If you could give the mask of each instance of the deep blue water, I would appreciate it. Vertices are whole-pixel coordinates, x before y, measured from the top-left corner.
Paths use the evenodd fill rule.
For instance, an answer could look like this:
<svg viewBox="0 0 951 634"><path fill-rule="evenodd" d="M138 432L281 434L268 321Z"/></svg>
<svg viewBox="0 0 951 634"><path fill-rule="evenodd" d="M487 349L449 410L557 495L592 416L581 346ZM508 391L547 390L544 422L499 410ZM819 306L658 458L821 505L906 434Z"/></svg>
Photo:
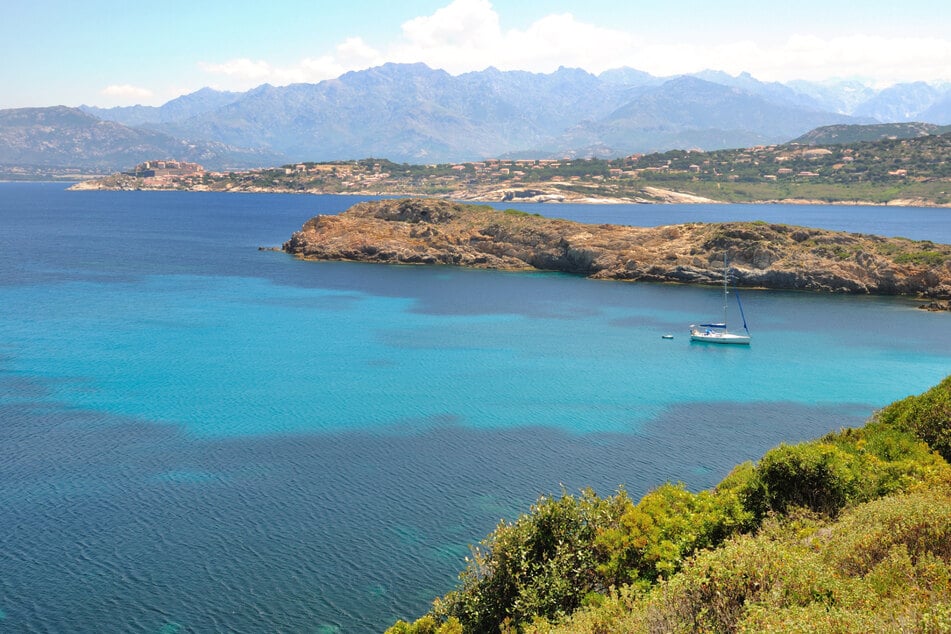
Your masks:
<svg viewBox="0 0 951 634"><path fill-rule="evenodd" d="M946 244L951 243L951 208L889 207L877 206L748 204L614 205L585 205L567 204L543 205L528 203L506 203L493 206L504 208L515 208L523 211L591 223L627 224L637 226L655 226L691 222L763 221L829 229L932 241Z"/></svg>
<svg viewBox="0 0 951 634"><path fill-rule="evenodd" d="M35 632L378 632L398 618L415 618L452 585L468 546L544 494L590 486L607 495L623 484L634 497L669 479L696 489L716 484L736 462L755 459L775 443L812 438L842 426L859 424L878 407L935 384L951 371L949 315L929 313L900 298L837 297L779 292L746 292L743 300L755 340L748 350L690 344L684 334L688 323L717 316L720 300L717 288L596 282L558 274L518 274L455 269L302 262L257 246L278 245L314 213L337 213L358 197L120 192L66 192L60 184L0 184L0 631ZM562 206L522 206L528 211L588 221L651 225L694 220L758 219L951 242L949 210L839 207L730 206Z"/></svg>

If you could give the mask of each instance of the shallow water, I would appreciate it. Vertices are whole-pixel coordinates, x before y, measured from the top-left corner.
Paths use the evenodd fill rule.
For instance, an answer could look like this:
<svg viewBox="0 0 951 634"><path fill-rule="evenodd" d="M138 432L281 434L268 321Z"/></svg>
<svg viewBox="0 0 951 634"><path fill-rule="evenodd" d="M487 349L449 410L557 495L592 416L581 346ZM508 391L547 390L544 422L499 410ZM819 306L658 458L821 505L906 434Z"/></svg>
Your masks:
<svg viewBox="0 0 951 634"><path fill-rule="evenodd" d="M117 192L65 192L60 184L0 184L0 526L0 626L28 632L61 631L380 631L397 618L415 618L452 585L469 545L543 494L589 486L606 495L623 484L634 497L667 480L684 481L693 489L714 485L735 463L759 457L767 448L862 422L875 408L935 384L951 370L948 316L916 310L909 300L746 291L743 302L755 341L747 350L689 343L686 325L719 316L719 289L596 281L555 274L306 262L256 247L279 244L314 213L337 213L356 201L354 197ZM885 221L895 234L942 241L950 223L932 210L907 210L905 225L856 207L834 209L856 231L871 232ZM704 209L563 206L528 209L560 216L622 214L635 225ZM806 224L826 209L766 206L770 221ZM750 220L751 207L720 206L708 212Z"/></svg>

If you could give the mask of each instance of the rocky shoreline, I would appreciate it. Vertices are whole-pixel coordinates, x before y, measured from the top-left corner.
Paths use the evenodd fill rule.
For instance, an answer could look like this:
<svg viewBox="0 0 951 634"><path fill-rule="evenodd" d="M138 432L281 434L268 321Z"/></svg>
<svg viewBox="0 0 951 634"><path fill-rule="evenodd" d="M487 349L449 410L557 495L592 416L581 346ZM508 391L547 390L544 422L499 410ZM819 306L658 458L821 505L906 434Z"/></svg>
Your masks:
<svg viewBox="0 0 951 634"><path fill-rule="evenodd" d="M951 246L922 241L857 234L759 222L695 223L648 228L608 225L592 225L436 199L400 199L359 203L340 215L313 217L281 247L284 251L305 259L358 261L403 264L436 264L507 270L537 270L560 271L597 279L712 284L722 281L724 254L730 262L730 281L738 286L840 293L913 296L931 300L935 309L951 298Z"/></svg>

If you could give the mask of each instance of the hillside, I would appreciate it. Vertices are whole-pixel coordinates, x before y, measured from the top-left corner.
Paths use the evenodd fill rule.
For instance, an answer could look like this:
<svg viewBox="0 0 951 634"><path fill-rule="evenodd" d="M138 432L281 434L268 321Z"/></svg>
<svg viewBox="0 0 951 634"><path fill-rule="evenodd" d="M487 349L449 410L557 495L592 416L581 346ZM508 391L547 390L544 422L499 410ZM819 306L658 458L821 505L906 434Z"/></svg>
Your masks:
<svg viewBox="0 0 951 634"><path fill-rule="evenodd" d="M951 245L762 223L696 223L649 228L607 225L589 225L516 212L430 199L402 199L359 203L340 215L313 217L282 246L285 251L306 259L349 260L402 264L446 264L479 268L555 270L600 279L693 283L715 283L723 279L723 258L730 260L730 281L739 286L885 295L902 294L951 299Z"/></svg>
<svg viewBox="0 0 951 634"><path fill-rule="evenodd" d="M188 143L159 132L128 127L114 122L101 120L78 109L59 107L0 110L0 173L44 174L74 171L84 173L108 173L133 166L140 161L140 157L172 157L216 167L243 167L270 163L275 155L242 150L215 142Z"/></svg>
<svg viewBox="0 0 951 634"><path fill-rule="evenodd" d="M431 613L413 622L398 621L387 634L452 634L494 632L601 634L628 632L944 632L951 626L951 547L948 519L951 509L951 380L950 376L926 393L891 404L858 429L844 429L814 441L771 449L758 462L739 465L715 489L691 493L681 485L663 484L635 503L623 491L603 499L586 490L579 496L543 497L515 522L503 521L472 551L455 590L434 601Z"/></svg>
<svg viewBox="0 0 951 634"><path fill-rule="evenodd" d="M889 123L865 125L842 125L822 126L794 139L789 143L797 143L805 145L820 146L836 144L851 144L884 140L906 139L934 135L940 135L951 132L951 126L945 126L916 122L908 123Z"/></svg>
<svg viewBox="0 0 951 634"><path fill-rule="evenodd" d="M945 96L947 92L923 82L913 82L892 86L884 89L855 109L854 114L861 116L867 116L883 122L905 122L915 121L923 115L927 121L932 119L926 113ZM949 122L944 119L943 123Z"/></svg>
<svg viewBox="0 0 951 634"><path fill-rule="evenodd" d="M895 85L881 91L845 82L825 84L762 82L745 73L736 76L710 70L686 76L658 77L630 68L611 69L596 76L578 69L561 68L549 74L488 69L455 76L422 64L387 64L320 82L279 87L264 85L239 95L205 90L181 97L157 109L88 109L98 116L124 122L133 121L175 136L219 141L239 146L260 148L284 155L288 161L326 161L372 156L410 163L477 161L489 157L516 158L617 157L625 154L683 149L724 149L785 142L818 126L918 120L947 125L941 105L948 97L947 87L917 83Z"/></svg>
<svg viewBox="0 0 951 634"><path fill-rule="evenodd" d="M219 140L229 144L266 148L295 160L321 161L364 156L386 156L398 162L437 162L469 160L539 147L543 142L584 117L599 117L623 102L624 87L610 85L583 71L562 69L550 74L490 70L456 76L418 64L388 64L365 71L353 72L316 84L298 84L282 87L262 86L245 94L241 99L219 109L175 123L155 125L174 136Z"/></svg>
<svg viewBox="0 0 951 634"><path fill-rule="evenodd" d="M192 117L214 111L235 101L241 97L242 93L219 91L209 88L204 88L195 92L175 98L159 107L142 105L110 108L101 108L90 106L80 106L81 110L98 118L115 122L128 126L141 126L187 120Z"/></svg>
<svg viewBox="0 0 951 634"><path fill-rule="evenodd" d="M735 87L731 87L692 77L681 77L669 81L655 88L644 90L629 102L601 118L579 124L556 140L556 149L562 154L569 154L580 147L602 146L604 154L615 156L680 148L710 150L782 143L806 130L834 123L855 123L860 122L847 116L808 109L793 103L782 103Z"/></svg>
<svg viewBox="0 0 951 634"><path fill-rule="evenodd" d="M469 161L506 155L529 156L596 155L612 156L677 147L722 148L783 141L821 125L863 121L850 116L810 109L796 103L775 103L743 89L728 87L694 78L673 78L654 85L628 85L606 81L581 70L562 68L549 74L490 69L453 76L420 64L387 64L377 68L346 74L334 80L283 87L262 86L222 108L175 123L154 124L171 135L217 140L246 147L264 147L297 160L324 161L357 156L385 156L397 162L423 163Z"/></svg>
<svg viewBox="0 0 951 634"><path fill-rule="evenodd" d="M680 150L718 150L784 143L817 127L914 121L948 125L948 87L904 83L880 91L844 83L828 85L762 82L745 73L735 76L709 70L689 76L655 77L633 69L616 69L595 75L579 69L561 68L548 74L490 69L455 76L422 64L386 64L313 84L263 85L243 93L223 92L205 88L161 105L102 108L84 106L79 110L105 124L95 133L78 133L65 121L49 128L25 146L15 132L0 130L0 161L8 166L83 169L94 172L127 168L144 161L166 158L201 163L212 170L294 162L324 162L383 156L397 163L437 164L481 161L490 158L616 158L634 154ZM0 113L0 120L23 113Z"/></svg>
<svg viewBox="0 0 951 634"><path fill-rule="evenodd" d="M628 153L684 148L712 149L784 141L820 125L872 121L822 109L818 102L787 87L759 82L748 75L733 78L721 73L695 77L656 78L628 69L596 76L578 69L561 68L549 74L491 69L454 76L422 64L387 64L313 84L263 85L239 95L205 90L178 98L158 108L85 109L99 117L162 132L170 136L256 149L283 156L283 161L329 161L371 156L411 163L475 161L490 157L620 156Z"/></svg>
<svg viewBox="0 0 951 634"><path fill-rule="evenodd" d="M186 189L206 191L283 192L436 196L468 201L689 203L694 202L797 202L934 206L951 204L951 133L918 135L913 138L813 146L790 144L705 152L677 150L608 160L602 159L496 159L460 164L400 164L384 159L315 163L311 162L242 172L207 173L200 179L151 179L119 174L76 186L82 189ZM880 136L879 125L835 132L816 131L815 136Z"/></svg>

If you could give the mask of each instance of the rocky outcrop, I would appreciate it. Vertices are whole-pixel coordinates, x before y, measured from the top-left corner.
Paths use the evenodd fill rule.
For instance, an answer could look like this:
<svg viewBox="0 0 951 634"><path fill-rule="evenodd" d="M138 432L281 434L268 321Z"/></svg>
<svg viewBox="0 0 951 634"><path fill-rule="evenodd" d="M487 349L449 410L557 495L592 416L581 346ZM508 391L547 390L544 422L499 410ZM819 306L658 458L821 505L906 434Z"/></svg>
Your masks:
<svg viewBox="0 0 951 634"><path fill-rule="evenodd" d="M938 312L951 311L951 301L934 300L928 303L919 306L919 308L930 311L934 312Z"/></svg>
<svg viewBox="0 0 951 634"><path fill-rule="evenodd" d="M708 284L722 281L724 254L730 263L730 282L742 286L863 294L914 295L936 299L951 299L951 245L756 222L720 223L695 223L649 228L608 225L589 225L519 212L431 199L402 199L360 203L338 216L314 216L282 246L284 251L307 259L342 260L413 264L438 264L497 269L536 269L561 271L600 279L633 280Z"/></svg>

